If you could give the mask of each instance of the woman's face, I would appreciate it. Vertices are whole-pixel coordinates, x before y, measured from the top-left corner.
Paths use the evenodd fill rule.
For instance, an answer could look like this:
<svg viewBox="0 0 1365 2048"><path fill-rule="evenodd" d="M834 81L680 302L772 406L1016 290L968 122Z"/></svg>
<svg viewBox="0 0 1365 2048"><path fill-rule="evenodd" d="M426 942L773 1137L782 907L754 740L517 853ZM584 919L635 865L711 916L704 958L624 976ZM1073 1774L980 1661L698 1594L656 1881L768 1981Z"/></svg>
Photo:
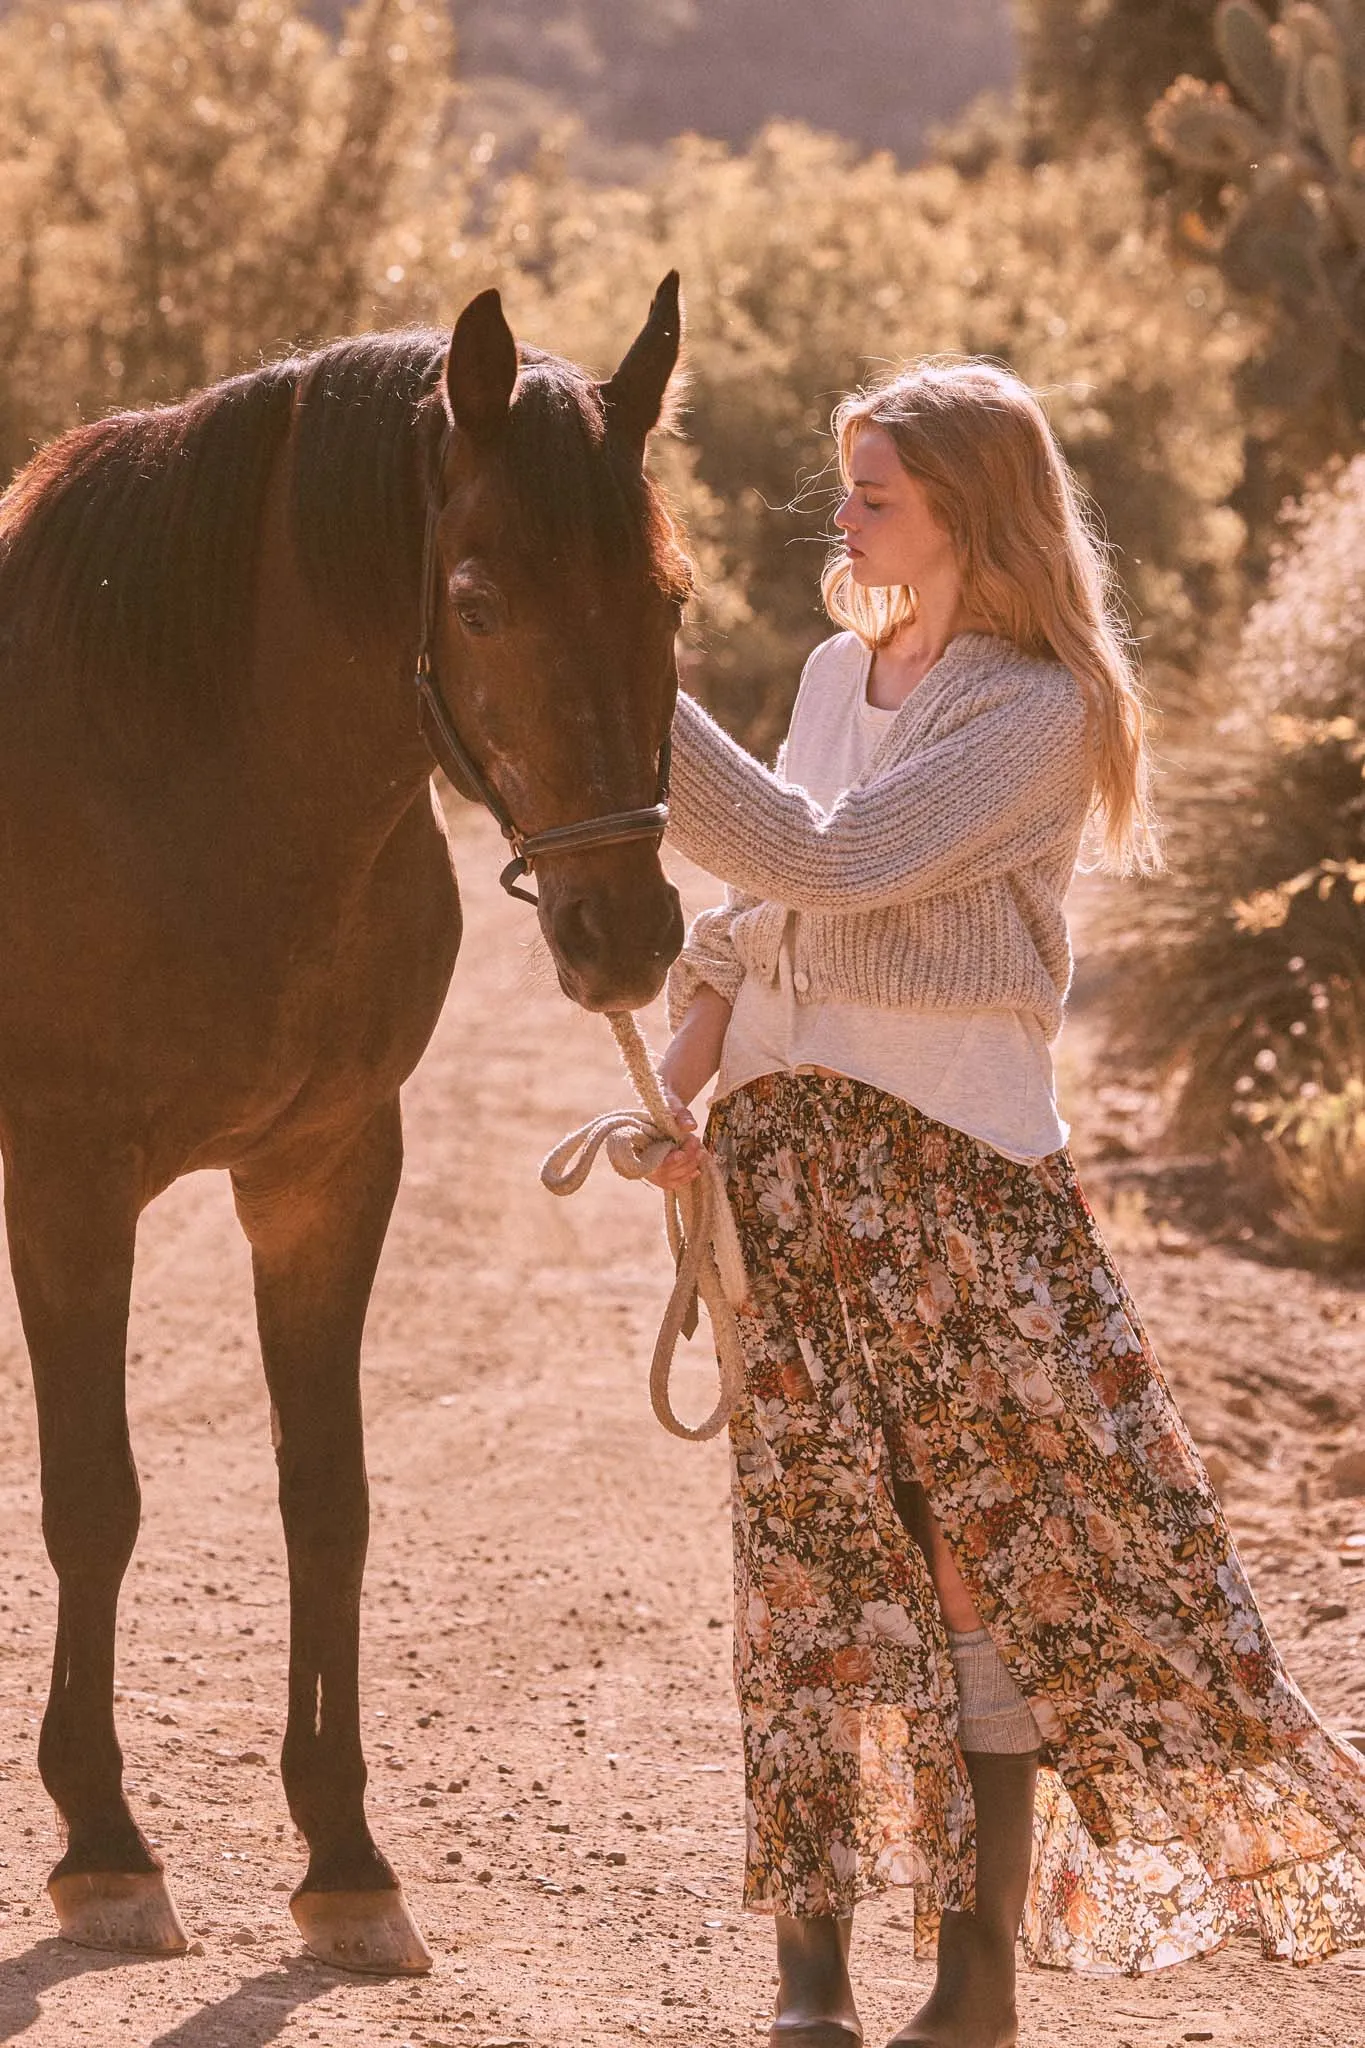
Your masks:
<svg viewBox="0 0 1365 2048"><path fill-rule="evenodd" d="M869 425L858 432L851 449L849 487L833 518L843 534L856 584L872 587L906 585L921 590L957 573L952 539L933 511L925 487L902 467L893 441L883 429Z"/></svg>

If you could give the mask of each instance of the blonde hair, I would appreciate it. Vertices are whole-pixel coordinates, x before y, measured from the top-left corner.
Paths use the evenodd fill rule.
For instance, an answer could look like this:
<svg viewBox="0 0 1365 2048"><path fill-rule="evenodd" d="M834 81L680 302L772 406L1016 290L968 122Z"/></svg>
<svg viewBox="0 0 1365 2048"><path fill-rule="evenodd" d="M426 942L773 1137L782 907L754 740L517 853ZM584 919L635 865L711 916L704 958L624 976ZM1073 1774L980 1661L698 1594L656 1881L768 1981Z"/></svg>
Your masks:
<svg viewBox="0 0 1365 2048"><path fill-rule="evenodd" d="M890 436L904 470L923 485L934 512L952 539L962 580L963 609L974 621L1029 653L1054 658L1074 675L1086 695L1095 768L1095 824L1103 846L1099 863L1118 872L1154 872L1162 866L1160 834L1152 803L1147 701L1113 591L1107 549L1037 398L1016 375L986 360L935 357L919 361L880 384L842 399L831 418L841 474L849 484L853 443L864 428L877 427ZM865 588L855 584L848 555L838 549L827 563L821 586L829 618L875 649L916 615L917 597L911 587Z"/></svg>

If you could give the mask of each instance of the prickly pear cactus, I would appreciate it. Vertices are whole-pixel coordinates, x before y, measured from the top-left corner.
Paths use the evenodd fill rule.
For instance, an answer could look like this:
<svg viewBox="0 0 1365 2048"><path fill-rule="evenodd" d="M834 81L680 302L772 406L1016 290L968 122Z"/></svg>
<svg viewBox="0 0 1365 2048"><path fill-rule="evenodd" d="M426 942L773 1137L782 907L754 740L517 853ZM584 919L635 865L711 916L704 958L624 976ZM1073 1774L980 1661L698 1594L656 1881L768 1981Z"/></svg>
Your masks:
<svg viewBox="0 0 1365 2048"><path fill-rule="evenodd" d="M1260 298L1274 313L1275 326L1262 359L1260 402L1277 407L1307 402L1340 376L1349 357L1353 381L1365 371L1365 0L1281 0L1276 16L1254 0L1221 0L1215 16L1215 38L1228 83L1212 84L1187 76L1176 81L1148 116L1151 138L1183 174L1175 198L1186 244L1216 259L1235 288Z"/></svg>
<svg viewBox="0 0 1365 2048"><path fill-rule="evenodd" d="M1271 23L1254 0L1227 0L1215 18L1215 39L1228 76L1239 97L1263 120L1275 125L1282 117L1285 94L1285 70L1280 51L1276 47Z"/></svg>

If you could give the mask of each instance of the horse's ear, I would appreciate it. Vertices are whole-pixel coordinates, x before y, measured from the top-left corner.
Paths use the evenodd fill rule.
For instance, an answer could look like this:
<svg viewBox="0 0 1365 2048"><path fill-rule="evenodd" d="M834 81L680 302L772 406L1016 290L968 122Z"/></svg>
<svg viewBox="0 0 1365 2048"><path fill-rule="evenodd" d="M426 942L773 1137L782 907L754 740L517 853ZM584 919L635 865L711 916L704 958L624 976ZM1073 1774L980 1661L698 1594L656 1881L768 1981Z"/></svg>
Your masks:
<svg viewBox="0 0 1365 2048"><path fill-rule="evenodd" d="M678 272L672 269L663 280L654 296L647 320L613 376L601 387L609 428L642 451L648 435L660 421L668 386L678 362L682 324Z"/></svg>
<svg viewBox="0 0 1365 2048"><path fill-rule="evenodd" d="M504 315L498 290L489 288L470 301L456 321L446 361L444 382L451 420L475 441L490 439L505 422L518 370L516 343Z"/></svg>

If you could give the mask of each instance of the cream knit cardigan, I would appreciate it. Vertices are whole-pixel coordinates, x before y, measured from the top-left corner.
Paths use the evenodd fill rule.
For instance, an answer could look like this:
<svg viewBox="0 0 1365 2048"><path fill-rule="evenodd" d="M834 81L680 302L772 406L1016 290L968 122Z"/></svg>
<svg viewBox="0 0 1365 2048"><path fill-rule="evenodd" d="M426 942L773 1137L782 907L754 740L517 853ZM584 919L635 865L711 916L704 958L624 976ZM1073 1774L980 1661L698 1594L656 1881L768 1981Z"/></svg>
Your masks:
<svg viewBox="0 0 1365 2048"><path fill-rule="evenodd" d="M1067 670L990 635L960 634L906 699L859 783L825 814L802 789L786 784L747 754L689 698L680 695L675 719L670 840L730 887L728 902L696 919L669 977L669 1021L680 1022L699 986L707 983L732 1002L748 972L773 982L790 916L795 986L802 1001L842 1000L882 1007L1003 1007L1036 1012L1049 1041L1057 1035L1071 975L1071 954L1063 903L1092 801L1093 774L1083 690ZM859 642L844 633L818 647L802 680L802 717L819 716L820 684L829 663L863 659Z"/></svg>

